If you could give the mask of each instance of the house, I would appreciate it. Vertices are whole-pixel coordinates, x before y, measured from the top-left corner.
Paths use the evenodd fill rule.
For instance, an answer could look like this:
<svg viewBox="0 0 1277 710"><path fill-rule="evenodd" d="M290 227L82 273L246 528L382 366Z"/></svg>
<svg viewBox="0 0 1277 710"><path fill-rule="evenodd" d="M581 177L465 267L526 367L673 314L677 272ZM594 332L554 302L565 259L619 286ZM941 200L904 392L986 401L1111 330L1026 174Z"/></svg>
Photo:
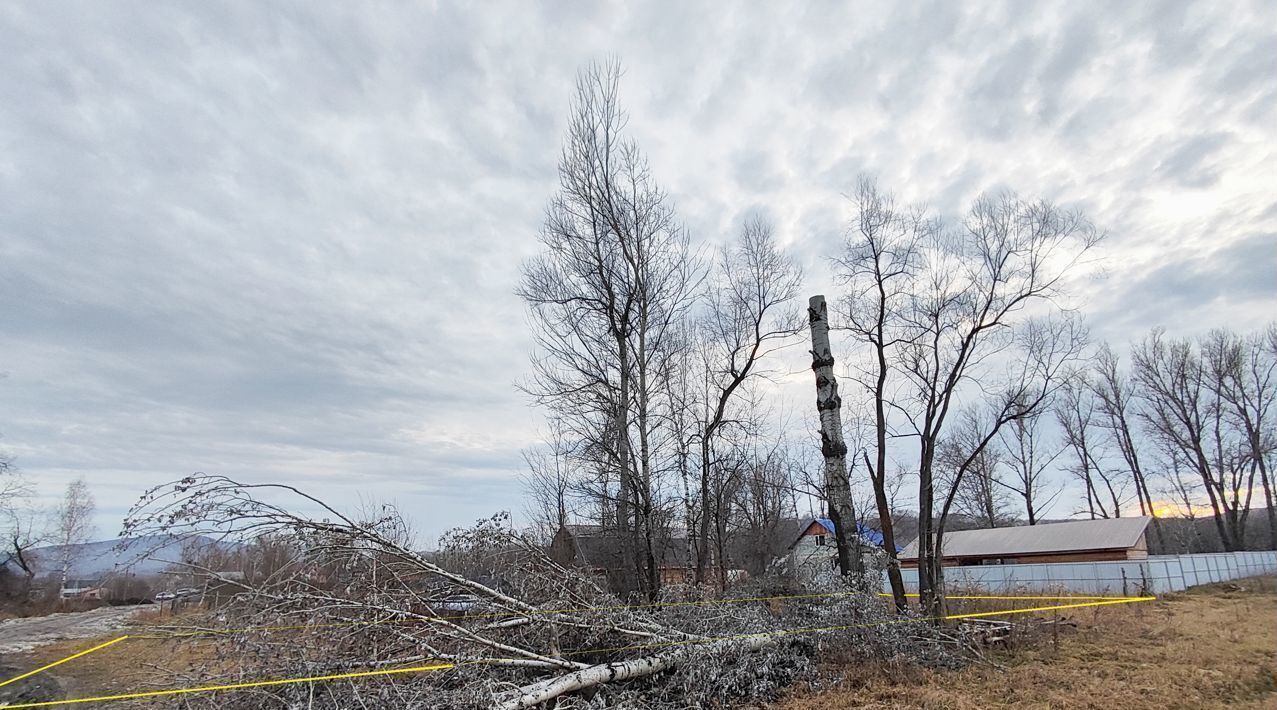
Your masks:
<svg viewBox="0 0 1277 710"><path fill-rule="evenodd" d="M819 547L835 544L834 538L835 528L833 521L827 518L808 518L796 520L800 523L798 536L789 543L789 549L804 543ZM858 523L856 534L862 544L880 548L883 544L883 536L880 531L862 523Z"/></svg>
<svg viewBox="0 0 1277 710"><path fill-rule="evenodd" d="M620 540L614 532L599 525L562 525L550 542L547 554L556 562L566 567L585 568L596 574L606 576L613 587L618 588L624 566ZM661 584L689 584L694 577L695 559L691 543L686 536L662 535L656 540L655 551ZM730 583L745 579L748 574L736 564L729 562L726 580ZM717 582L717 567L707 570L710 582Z"/></svg>
<svg viewBox="0 0 1277 710"><path fill-rule="evenodd" d="M942 543L943 566L1142 560L1148 558L1148 548L1145 532L1152 518L1134 517L1072 521L1024 526L945 532ZM918 541L914 540L900 555L901 567L914 568L918 567Z"/></svg>
<svg viewBox="0 0 1277 710"><path fill-rule="evenodd" d="M823 571L836 569L837 563L837 551L834 522L827 518L806 518L786 521L790 532L783 556L778 561L786 572L807 581L814 579ZM875 558L882 553L883 537L882 532L858 522L855 537L867 567L871 567Z"/></svg>
<svg viewBox="0 0 1277 710"><path fill-rule="evenodd" d="M101 579L68 579L60 586L60 595L61 599L96 600L106 599L109 595Z"/></svg>

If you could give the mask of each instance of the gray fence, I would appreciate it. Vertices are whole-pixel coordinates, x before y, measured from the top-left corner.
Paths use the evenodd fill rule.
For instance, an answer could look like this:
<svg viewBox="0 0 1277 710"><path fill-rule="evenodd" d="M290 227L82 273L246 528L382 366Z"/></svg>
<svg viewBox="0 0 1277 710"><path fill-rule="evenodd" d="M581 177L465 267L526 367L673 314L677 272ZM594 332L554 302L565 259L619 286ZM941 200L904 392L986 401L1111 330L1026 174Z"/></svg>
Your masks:
<svg viewBox="0 0 1277 710"><path fill-rule="evenodd" d="M945 568L946 587L950 590L981 589L989 592L1010 593L1052 592L1099 595L1158 594L1184 590L1193 586L1277 572L1277 551L1245 552L1151 556L1145 560L1102 562L966 566ZM917 569L902 569L905 585L910 592L917 592Z"/></svg>

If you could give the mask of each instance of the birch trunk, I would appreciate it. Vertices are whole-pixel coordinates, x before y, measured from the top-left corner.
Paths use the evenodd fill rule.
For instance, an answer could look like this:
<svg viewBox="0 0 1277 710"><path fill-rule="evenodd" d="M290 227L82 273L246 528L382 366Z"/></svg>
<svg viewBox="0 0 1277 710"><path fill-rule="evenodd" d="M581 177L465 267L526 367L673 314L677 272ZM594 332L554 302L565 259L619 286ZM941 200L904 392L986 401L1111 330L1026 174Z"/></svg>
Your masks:
<svg viewBox="0 0 1277 710"><path fill-rule="evenodd" d="M621 662L601 664L534 683L519 689L518 694L492 704L492 710L523 710L537 706L569 693L576 692L607 683L652 675L674 667L691 656L694 650L689 644L660 654ZM700 650L711 653L715 647L726 647L744 644L751 650L758 650L774 642L777 635L762 634L736 641L724 641L700 646Z"/></svg>
<svg viewBox="0 0 1277 710"><path fill-rule="evenodd" d="M853 533L855 525L846 460L847 449L842 432L841 403L833 367L835 361L830 347L827 305L824 295L816 295L809 299L809 316L812 339L813 370L815 374L817 397L816 405L821 425L822 452L825 463L825 485L830 517L834 523L839 569L842 574L861 573L861 558L854 541Z"/></svg>

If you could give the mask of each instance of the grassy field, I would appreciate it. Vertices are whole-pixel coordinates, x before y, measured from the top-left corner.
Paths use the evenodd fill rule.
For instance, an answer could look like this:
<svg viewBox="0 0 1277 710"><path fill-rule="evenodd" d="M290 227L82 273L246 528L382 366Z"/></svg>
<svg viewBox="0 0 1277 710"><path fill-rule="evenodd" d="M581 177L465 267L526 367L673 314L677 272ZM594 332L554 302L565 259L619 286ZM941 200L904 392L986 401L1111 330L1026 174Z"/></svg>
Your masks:
<svg viewBox="0 0 1277 710"><path fill-rule="evenodd" d="M1145 604L1064 611L1079 627L1060 634L1058 646L1049 635L990 657L999 667L984 665L951 672L933 672L908 667L828 668L834 687L817 691L801 691L777 706L777 710L865 708L915 708L965 710L989 708L1277 708L1277 579L1268 577L1206 587Z"/></svg>

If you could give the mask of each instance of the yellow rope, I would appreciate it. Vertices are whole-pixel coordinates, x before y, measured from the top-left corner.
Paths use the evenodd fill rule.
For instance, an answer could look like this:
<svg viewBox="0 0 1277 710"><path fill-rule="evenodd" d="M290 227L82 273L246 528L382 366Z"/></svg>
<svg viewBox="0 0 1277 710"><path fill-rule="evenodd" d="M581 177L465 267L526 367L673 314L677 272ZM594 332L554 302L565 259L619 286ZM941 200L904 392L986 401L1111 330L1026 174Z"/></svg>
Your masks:
<svg viewBox="0 0 1277 710"><path fill-rule="evenodd" d="M619 647L581 650L570 652L563 655L578 655L719 642L724 641L854 629L893 624L1001 616L1056 610L1153 601L1155 596L1107 598L1071 604L1045 606L1022 609L968 613L939 617L898 619L858 624L781 630L735 635L650 643ZM50 707L64 705L134 699L251 688L423 672L456 668L458 664L438 664L432 665L272 680L132 693L0 706L5 710ZM155 636L122 636L11 679L0 684L5 685L99 650L129 638L158 638ZM1008 597L952 596L947 598L990 599L1012 598L1043 599L1051 597ZM727 600L732 601L751 601L835 595L833 594L758 598L751 600ZM691 602L683 604L700 604L712 602ZM288 628L315 628L311 627L283 627ZM1055 597L1061 599L1079 597Z"/></svg>
<svg viewBox="0 0 1277 710"><path fill-rule="evenodd" d="M147 698L185 694L231 690L346 679L443 670L453 668L454 664L433 665L371 671L364 671L317 676L271 680L164 690L127 693L112 695L18 704L14 705L0 705L4 710L16 710L20 708L31 708L52 707L65 705Z"/></svg>
<svg viewBox="0 0 1277 710"><path fill-rule="evenodd" d="M129 636L125 635L111 640L89 649L74 654L36 669L1 682L0 687L2 687L60 665L75 659L105 648L129 638Z"/></svg>

